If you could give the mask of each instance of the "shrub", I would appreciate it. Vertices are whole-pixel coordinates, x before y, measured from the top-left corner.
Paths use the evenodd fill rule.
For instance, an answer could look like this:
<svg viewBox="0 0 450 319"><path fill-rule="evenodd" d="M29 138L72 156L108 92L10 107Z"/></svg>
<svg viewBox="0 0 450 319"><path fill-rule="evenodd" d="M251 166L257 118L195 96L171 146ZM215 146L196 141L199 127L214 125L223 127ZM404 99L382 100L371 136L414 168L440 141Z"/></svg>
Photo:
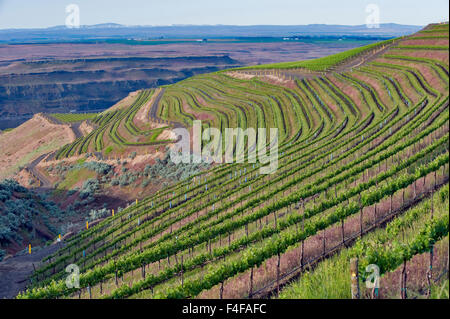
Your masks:
<svg viewBox="0 0 450 319"><path fill-rule="evenodd" d="M0 260L1 262L6 254L6 251L1 249L0 250Z"/></svg>
<svg viewBox="0 0 450 319"><path fill-rule="evenodd" d="M79 195L80 199L85 199L89 197L92 197L99 188L99 183L97 179L92 178L85 181Z"/></svg>
<svg viewBox="0 0 450 319"><path fill-rule="evenodd" d="M84 168L94 171L99 174L105 175L109 173L112 169L112 166L108 164L100 162L92 161L90 162L86 162L77 164L70 167L71 170L79 169Z"/></svg>
<svg viewBox="0 0 450 319"><path fill-rule="evenodd" d="M110 214L106 208L102 208L104 209L96 210L92 209L89 213L89 215L87 219L88 221L92 221L105 217Z"/></svg>

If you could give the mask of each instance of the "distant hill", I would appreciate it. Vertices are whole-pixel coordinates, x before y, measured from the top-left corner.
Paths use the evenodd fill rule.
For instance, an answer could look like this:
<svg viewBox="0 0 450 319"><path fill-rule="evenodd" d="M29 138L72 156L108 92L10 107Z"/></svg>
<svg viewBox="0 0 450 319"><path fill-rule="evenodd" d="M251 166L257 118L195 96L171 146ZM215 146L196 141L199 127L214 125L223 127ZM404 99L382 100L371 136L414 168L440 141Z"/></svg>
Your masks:
<svg viewBox="0 0 450 319"><path fill-rule="evenodd" d="M245 37L279 37L301 35L327 36L332 35L359 35L382 36L400 36L417 32L423 26L403 25L392 23L380 24L380 28L368 28L364 25L349 26L345 25L331 25L321 24L282 26L278 25L260 25L246 26L224 25L183 25L161 26L128 26L112 23L104 23L106 24L89 25L78 28L70 29L64 26L58 26L41 29L6 29L0 30L0 43L41 42L74 41L94 39L115 38L121 39L136 38L154 39L159 38L195 38L200 37L204 38Z"/></svg>

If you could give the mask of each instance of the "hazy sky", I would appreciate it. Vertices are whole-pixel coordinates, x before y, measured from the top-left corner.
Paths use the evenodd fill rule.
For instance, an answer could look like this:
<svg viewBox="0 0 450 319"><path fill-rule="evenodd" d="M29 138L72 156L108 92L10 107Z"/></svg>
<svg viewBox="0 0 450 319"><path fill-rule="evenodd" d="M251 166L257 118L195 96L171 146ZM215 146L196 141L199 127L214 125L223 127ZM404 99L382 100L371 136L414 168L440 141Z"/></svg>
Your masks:
<svg viewBox="0 0 450 319"><path fill-rule="evenodd" d="M67 14L65 10L66 6L73 3L78 5L80 9L80 24L87 25L110 22L131 25L208 24L248 25L267 24L278 25L323 24L344 24L349 25L364 24L368 15L365 11L366 6L373 3L380 7L380 23L397 23L404 24L423 25L433 22L448 21L448 15L449 7L448 0L261 0L106 0L0 0L0 29L9 28L21 28L44 27L59 25L64 25Z"/></svg>

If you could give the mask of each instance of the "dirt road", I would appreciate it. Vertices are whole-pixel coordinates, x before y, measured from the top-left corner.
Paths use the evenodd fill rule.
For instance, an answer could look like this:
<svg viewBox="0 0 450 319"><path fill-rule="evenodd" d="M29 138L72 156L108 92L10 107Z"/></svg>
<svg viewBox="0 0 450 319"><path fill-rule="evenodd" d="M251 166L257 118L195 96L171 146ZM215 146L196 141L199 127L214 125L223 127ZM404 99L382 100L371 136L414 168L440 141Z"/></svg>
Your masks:
<svg viewBox="0 0 450 319"><path fill-rule="evenodd" d="M161 89L154 101L150 109L149 114L149 120L157 120L158 122L162 122L167 123L172 126L176 128L182 127L184 126L177 122L166 122L168 121L162 119L157 116L158 106L161 99L164 93L165 89L166 88L161 88Z"/></svg>
<svg viewBox="0 0 450 319"><path fill-rule="evenodd" d="M0 299L7 298L14 298L19 292L24 290L28 283L28 277L34 272L33 263L36 268L41 264L41 260L47 256L53 253L63 244L59 243L48 246L30 254L12 257L0 263Z"/></svg>
<svg viewBox="0 0 450 319"><path fill-rule="evenodd" d="M26 167L34 176L36 178L40 181L40 185L39 188L47 188L47 189L52 187L52 183L36 168L39 163L51 153L47 153L40 156L27 165Z"/></svg>

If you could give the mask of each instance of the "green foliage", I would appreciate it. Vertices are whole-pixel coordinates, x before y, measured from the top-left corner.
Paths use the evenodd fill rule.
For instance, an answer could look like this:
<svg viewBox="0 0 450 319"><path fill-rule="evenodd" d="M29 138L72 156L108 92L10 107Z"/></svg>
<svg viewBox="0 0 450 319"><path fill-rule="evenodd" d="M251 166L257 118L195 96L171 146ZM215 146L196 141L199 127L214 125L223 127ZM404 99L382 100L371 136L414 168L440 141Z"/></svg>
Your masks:
<svg viewBox="0 0 450 319"><path fill-rule="evenodd" d="M89 211L88 221L92 221L97 220L103 218L107 216L109 216L110 212L105 208L97 210L95 210L93 209Z"/></svg>
<svg viewBox="0 0 450 319"><path fill-rule="evenodd" d="M97 113L54 113L49 115L57 119L62 122L67 122L69 123L78 122L86 120L95 118L97 115Z"/></svg>
<svg viewBox="0 0 450 319"><path fill-rule="evenodd" d="M302 61L296 62L287 62L254 66L239 68L239 70L254 69L285 69L304 68L309 69L315 71L325 71L347 60L355 57L366 52L380 47L384 45L388 45L393 43L397 39L390 39L392 40L387 40L348 50L347 51L324 57L311 60Z"/></svg>
<svg viewBox="0 0 450 319"><path fill-rule="evenodd" d="M431 59L385 55L386 63L372 62L352 72L299 81L291 89L256 79L250 81L237 79L219 72L211 75L198 76L167 87L157 110L157 116L189 126L195 118L194 114L205 114L204 127L276 127L280 128L279 168L272 176L259 175L260 162L253 166L249 163L200 167L192 164L174 165L167 156L137 172L126 169L124 161L121 174L112 170L98 179L113 185L127 186L139 180L143 188L151 183L160 184L163 189L155 194L116 212L88 229L72 237L60 251L51 255L36 273L41 279L35 290L27 291L21 298L41 298L69 296L74 291L65 287L63 265L78 259L84 249L87 253L81 269L81 287L92 286L141 267L178 256L177 262L165 265L157 272L152 272L144 279L131 282L108 292L105 298L147 297L166 298L196 298L198 294L253 268L311 238L329 227L336 227L365 208L376 204L406 189L432 172L446 176L448 163L448 97L442 88L448 85L447 64ZM362 265L375 260L383 264L383 272L424 250L448 232L448 219L437 213L434 221L422 222L421 216L430 206L425 204L389 224L377 240L358 250ZM150 92L140 92L130 107L102 114L93 120L101 130L64 150L64 154L89 151L95 145L103 150L103 138L125 152L128 145L155 142L156 130L143 131L133 120L137 112L148 100ZM341 262L356 251L348 250L337 266L332 262L324 262L319 276L311 273L304 276L306 296L348 297L347 261ZM365 58L366 51L353 52L308 62L310 68L322 72L361 55ZM405 242L396 240L410 224L414 225ZM333 286L332 279L336 279L345 289L326 294ZM444 203L448 195L448 186L434 196ZM416 64L426 65L432 72L424 78ZM91 220L103 215L103 210L92 212ZM182 270L185 275L183 287L177 278ZM228 236L233 238L227 245L217 244ZM313 287L323 280L327 282L314 293ZM260 222L276 217L278 221L264 225ZM436 76L438 83L430 82L430 76ZM187 257L193 247L197 252L191 257ZM179 262L180 254L185 258L182 266ZM350 86L356 95L348 94ZM402 58L408 63L395 63ZM370 49L379 50L380 43ZM307 202L299 214L297 210ZM339 276L332 274L338 268ZM82 202L91 200L89 195ZM361 78L370 77L370 82Z"/></svg>
<svg viewBox="0 0 450 319"><path fill-rule="evenodd" d="M55 229L50 221L50 217L58 218L65 213L52 201L48 200L45 194L38 195L23 187L13 180L4 180L0 182L0 244L7 244L13 241L21 241L23 237L19 234L23 231L29 232L33 230L33 220L39 216L44 222L51 232Z"/></svg>
<svg viewBox="0 0 450 319"><path fill-rule="evenodd" d="M99 183L97 179L89 179L84 182L79 194L80 199L86 199L94 196L97 191L98 191L100 187Z"/></svg>

